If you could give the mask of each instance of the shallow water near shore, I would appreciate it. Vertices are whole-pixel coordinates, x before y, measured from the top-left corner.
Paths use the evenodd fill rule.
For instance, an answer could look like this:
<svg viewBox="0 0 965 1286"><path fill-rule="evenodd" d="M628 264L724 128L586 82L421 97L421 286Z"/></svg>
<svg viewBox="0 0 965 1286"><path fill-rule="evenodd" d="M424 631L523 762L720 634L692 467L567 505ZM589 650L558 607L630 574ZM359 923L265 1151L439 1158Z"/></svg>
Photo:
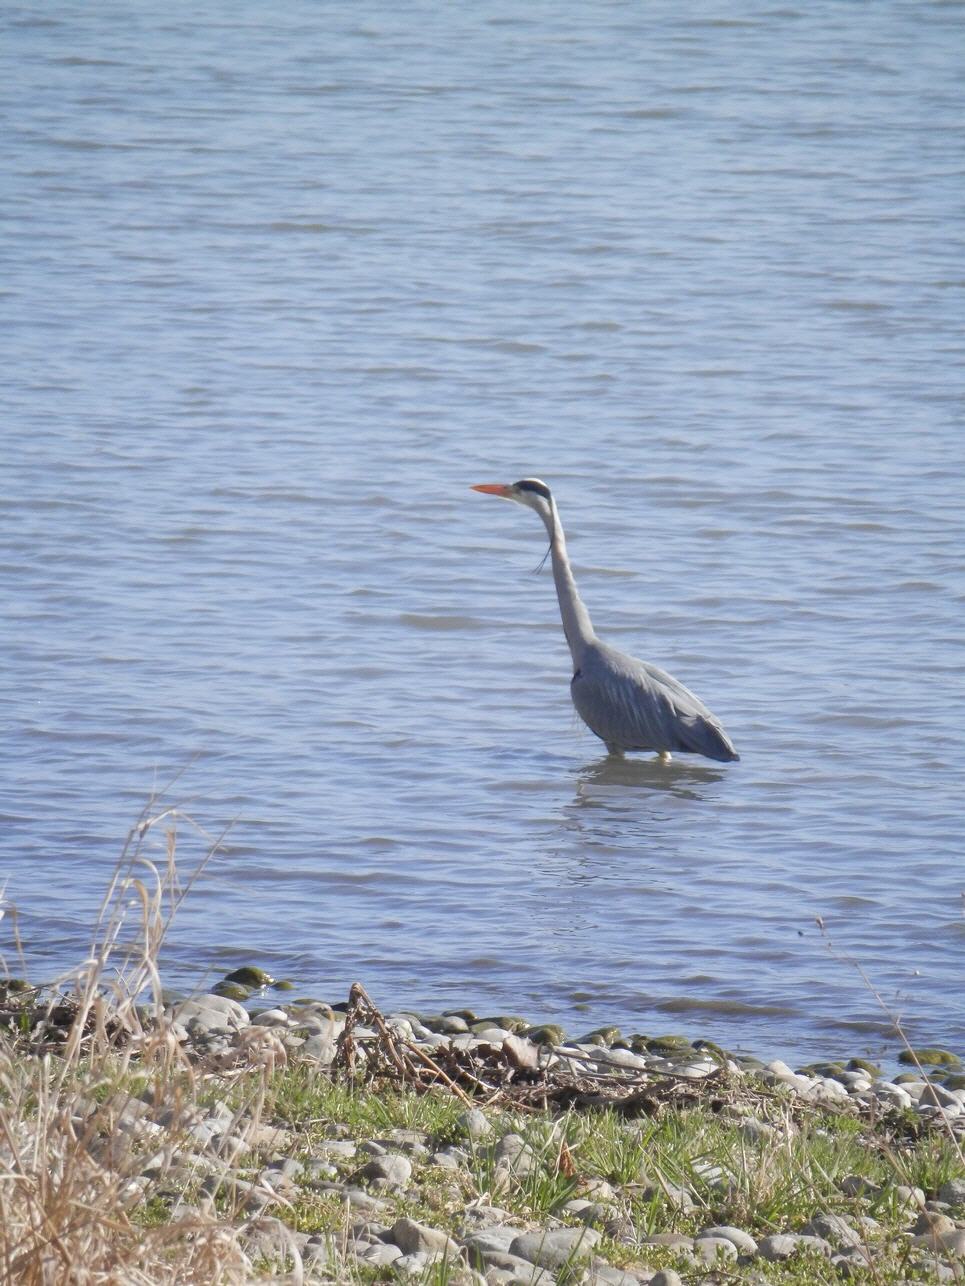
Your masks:
<svg viewBox="0 0 965 1286"><path fill-rule="evenodd" d="M9 9L0 90L12 125L1 141L9 197L0 239L6 360L0 382L5 468L0 535L7 600L0 867L34 977L48 978L81 955L122 838L153 787L181 774L166 796L227 842L185 905L166 946L166 981L196 987L249 959L329 1000L360 978L383 1008L464 1006L559 1020L574 1034L605 1021L643 1032L681 1031L754 1052L800 1058L896 1048L889 1021L849 959L857 961L914 1040L965 1050L962 780L962 360L960 7L942 5L751 7L735 22L706 7L545 6L395 13L289 4L280 13L210 4L203 12L63 4ZM601 637L672 671L720 716L743 758L736 764L608 758L569 706L570 667L536 516L468 491L470 483L544 476L558 498L580 587Z"/></svg>

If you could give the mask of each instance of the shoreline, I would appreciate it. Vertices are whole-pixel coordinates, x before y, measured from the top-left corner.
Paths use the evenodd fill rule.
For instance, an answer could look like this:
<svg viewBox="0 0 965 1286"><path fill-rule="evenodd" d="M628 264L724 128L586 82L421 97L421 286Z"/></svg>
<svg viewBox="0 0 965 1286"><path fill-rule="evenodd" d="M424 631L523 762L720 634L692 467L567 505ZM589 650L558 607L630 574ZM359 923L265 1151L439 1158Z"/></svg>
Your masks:
<svg viewBox="0 0 965 1286"><path fill-rule="evenodd" d="M551 1023L532 1028L516 1015L381 1013L357 983L339 1009L317 1000L275 1000L257 971L249 971L249 1009L224 991L247 987L232 974L219 988L158 1008L85 994L51 1008L48 1021L7 1022L0 1044L8 1095L6 1138L28 1138L19 1159L0 1141L8 1192L29 1199L22 1182L31 1154L49 1168L65 1149L87 1176L77 1201L110 1215L105 1247L123 1232L137 1261L180 1264L173 1278L154 1267L152 1281L416 1282L431 1286L708 1286L715 1282L807 1286L823 1282L952 1282L965 1280L965 1070L952 1053L928 1072L913 1066L890 1081L865 1060L795 1070L780 1061L733 1058L711 1042L666 1036L624 1040L614 1028L599 1028L574 1041ZM30 1239L43 1224L8 1218L3 1253L22 1267L51 1256L50 1241ZM98 1256L94 1245L74 1253L89 1267ZM47 1118L32 1105L52 1102Z"/></svg>

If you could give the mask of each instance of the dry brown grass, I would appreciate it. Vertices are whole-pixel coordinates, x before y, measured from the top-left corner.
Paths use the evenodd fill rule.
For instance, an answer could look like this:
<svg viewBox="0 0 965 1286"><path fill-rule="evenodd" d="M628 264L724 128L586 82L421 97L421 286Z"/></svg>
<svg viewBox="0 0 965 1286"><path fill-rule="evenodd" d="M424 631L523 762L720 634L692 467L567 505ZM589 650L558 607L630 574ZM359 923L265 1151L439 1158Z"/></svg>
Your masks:
<svg viewBox="0 0 965 1286"><path fill-rule="evenodd" d="M233 1227L217 1217L212 1200L182 1217L152 1224L145 1210L143 1171L150 1165L154 1190L180 1167L177 1187L184 1188L183 1156L197 1149L185 1133L196 1117L200 1075L189 1064L162 1015L157 957L174 913L217 845L177 811L147 808L130 833L104 899L91 954L74 972L58 981L57 992L74 1007L73 1021L52 1045L33 1013L17 1030L0 1033L0 1280L20 1286L209 1284L245 1280L249 1267ZM202 856L183 883L175 860L178 827L203 840ZM243 1120L257 1124L257 1102Z"/></svg>

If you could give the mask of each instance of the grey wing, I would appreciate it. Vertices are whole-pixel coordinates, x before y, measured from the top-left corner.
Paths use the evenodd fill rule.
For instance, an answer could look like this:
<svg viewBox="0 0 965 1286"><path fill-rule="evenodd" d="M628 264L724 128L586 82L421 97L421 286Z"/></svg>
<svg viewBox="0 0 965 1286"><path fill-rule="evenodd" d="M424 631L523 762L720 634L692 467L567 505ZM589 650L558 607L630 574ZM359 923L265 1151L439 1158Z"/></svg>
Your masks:
<svg viewBox="0 0 965 1286"><path fill-rule="evenodd" d="M572 683L573 702L588 726L610 746L628 750L674 751L700 754L721 761L737 760L738 755L718 720L695 695L665 671L599 643Z"/></svg>

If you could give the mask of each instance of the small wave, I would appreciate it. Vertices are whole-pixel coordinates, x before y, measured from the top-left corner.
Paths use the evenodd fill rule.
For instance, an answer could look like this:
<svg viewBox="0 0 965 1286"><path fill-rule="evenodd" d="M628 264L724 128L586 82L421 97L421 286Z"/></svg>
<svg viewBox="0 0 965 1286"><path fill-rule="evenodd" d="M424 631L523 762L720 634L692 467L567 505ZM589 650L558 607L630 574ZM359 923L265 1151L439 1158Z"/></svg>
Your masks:
<svg viewBox="0 0 965 1286"><path fill-rule="evenodd" d="M467 629L479 630L486 627L486 623L476 618L466 616L450 615L433 616L410 613L402 613L399 618L401 622L419 629L430 631L457 631Z"/></svg>

